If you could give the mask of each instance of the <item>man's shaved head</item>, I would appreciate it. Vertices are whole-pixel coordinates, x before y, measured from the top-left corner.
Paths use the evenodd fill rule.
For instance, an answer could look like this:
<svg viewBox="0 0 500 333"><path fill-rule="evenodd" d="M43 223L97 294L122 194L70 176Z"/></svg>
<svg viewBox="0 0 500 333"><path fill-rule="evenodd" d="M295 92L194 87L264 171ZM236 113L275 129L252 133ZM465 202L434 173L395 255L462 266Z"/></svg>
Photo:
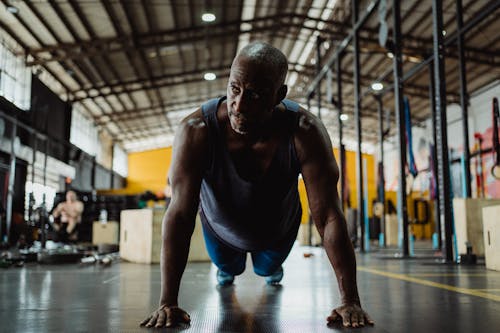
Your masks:
<svg viewBox="0 0 500 333"><path fill-rule="evenodd" d="M240 57L244 57L255 63L262 65L272 71L272 73L277 81L276 83L280 85L284 84L284 83L288 69L288 64L286 56L278 49L269 44L262 42L254 42L247 45L239 51L235 59L235 60Z"/></svg>

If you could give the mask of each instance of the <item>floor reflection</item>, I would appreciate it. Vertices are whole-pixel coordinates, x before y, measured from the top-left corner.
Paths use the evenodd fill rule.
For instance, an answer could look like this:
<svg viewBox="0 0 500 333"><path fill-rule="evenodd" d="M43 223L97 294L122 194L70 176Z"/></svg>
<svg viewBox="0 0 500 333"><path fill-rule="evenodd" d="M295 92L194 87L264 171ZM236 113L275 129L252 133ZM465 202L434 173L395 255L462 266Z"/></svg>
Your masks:
<svg viewBox="0 0 500 333"><path fill-rule="evenodd" d="M233 331L253 333L256 332L280 332L280 313L282 289L282 285L272 286L264 286L261 290L257 303L249 306L249 304L243 304L239 301L247 298L240 294L240 300L236 294L236 287L232 284L231 286L217 287L220 299L219 317L220 321L217 332Z"/></svg>

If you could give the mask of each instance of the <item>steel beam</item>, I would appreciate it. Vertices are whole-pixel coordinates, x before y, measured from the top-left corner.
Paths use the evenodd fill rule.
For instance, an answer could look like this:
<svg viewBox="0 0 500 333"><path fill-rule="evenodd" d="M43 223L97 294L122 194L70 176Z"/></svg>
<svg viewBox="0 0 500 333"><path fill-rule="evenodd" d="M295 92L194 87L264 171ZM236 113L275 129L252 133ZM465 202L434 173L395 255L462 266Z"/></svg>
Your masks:
<svg viewBox="0 0 500 333"><path fill-rule="evenodd" d="M16 169L16 147L15 143L17 135L17 124L18 124L17 120L12 123L11 133L10 152L10 168L8 176L8 187L6 207L6 237L9 243L10 241L10 230L12 223L12 210L13 204L14 188Z"/></svg>
<svg viewBox="0 0 500 333"><path fill-rule="evenodd" d="M435 232L438 237L438 249L442 249L442 241L443 237L441 235L442 231L440 217L439 185L439 182L437 178L437 173L438 167L437 163L436 132L436 106L435 93L434 66L432 62L428 64L429 72L429 95L432 119L432 128L433 144L433 148L430 154L432 154L433 165L428 167L433 168L434 172L435 180L434 178L435 183L434 183L436 194L434 207L435 225Z"/></svg>
<svg viewBox="0 0 500 333"><path fill-rule="evenodd" d="M435 81L436 121L436 142L438 169L439 192L440 212L440 223L444 225L445 237L445 259L449 262L454 261L453 255L452 238L452 212L451 207L450 172L447 133L446 94L444 54L444 44L442 32L443 28L443 21L442 0L434 0L432 1L434 56L434 77Z"/></svg>
<svg viewBox="0 0 500 333"><path fill-rule="evenodd" d="M365 230L364 224L365 219L364 204L364 192L363 165L361 145L362 143L362 133L360 97L360 71L359 48L358 30L355 27L358 21L359 11L359 0L352 0L352 4L353 44L354 51L353 58L353 75L354 97L354 113L357 144L356 164L357 194L357 210L358 222L361 227L360 247L362 252L368 249L369 244L365 244L365 238L364 240Z"/></svg>
<svg viewBox="0 0 500 333"><path fill-rule="evenodd" d="M365 23L375 10L379 4L380 0L372 0L361 18L355 22L353 22L353 27L349 34L342 41L337 47L326 63L322 68L319 74L314 78L309 87L306 94L309 95L314 91L316 87L324 77L328 71L333 65L339 55L345 51L348 45L353 41L354 35ZM359 12L356 16L358 17Z"/></svg>
<svg viewBox="0 0 500 333"><path fill-rule="evenodd" d="M394 56L393 61L394 85L395 113L396 113L397 131L400 161L399 166L399 174L398 199L400 212L399 213L399 225L403 228L402 233L403 237L402 248L404 257L409 256L408 218L407 205L406 182L406 166L407 162L405 118L403 100L403 75L402 64L403 64L401 48L401 9L399 0L393 0L393 38L394 48L393 52Z"/></svg>
<svg viewBox="0 0 500 333"><path fill-rule="evenodd" d="M341 118L343 111L342 85L342 53L336 59L337 88L337 107L338 113L337 117L338 123L339 147L340 171L340 198L342 207L342 211L346 209L345 194L344 192L346 183L345 174L346 176L346 165L344 148L343 141L343 124Z"/></svg>
<svg viewBox="0 0 500 333"><path fill-rule="evenodd" d="M316 40L316 65L317 73L319 73L321 69L321 46L323 41L321 37L319 35ZM321 99L322 101L321 92L321 84L318 84L316 88L316 92L315 92L317 99L318 115L318 117L321 121Z"/></svg>
<svg viewBox="0 0 500 333"><path fill-rule="evenodd" d="M464 161L465 170L462 171L465 173L465 197L470 198L471 196L471 181L470 158L469 124L468 121L468 100L467 85L464 50L464 41L463 34L459 33L457 36L458 60L459 64L458 63L460 82L460 101L462 112L462 117L463 137L464 143L463 145ZM457 29L461 32L463 25L462 0L456 0L456 11Z"/></svg>
<svg viewBox="0 0 500 333"><path fill-rule="evenodd" d="M471 19L458 31L456 31L446 37L443 42L443 46L448 46L456 42L457 34L461 34L463 36L472 29L480 22L500 8L500 0L492 1L486 5ZM403 82L405 82L425 68L429 63L433 61L434 57L434 53L433 53L420 63L414 66L404 74L403 78ZM392 85L385 88L381 93L382 95L389 90L393 90L393 85ZM381 76L380 80L384 80L385 76ZM390 73L389 71L384 74L389 75Z"/></svg>
<svg viewBox="0 0 500 333"><path fill-rule="evenodd" d="M380 232L382 236L382 247L386 247L385 224L385 214L386 210L385 199L385 188L384 165L384 122L383 107L383 103L382 99L380 95L375 95L375 100L376 98L378 108L379 128L379 138L380 160L380 167L378 176L380 177L379 182L381 183L382 189L379 195L378 200L382 203L383 207L383 211L382 215L380 219L380 225L381 227Z"/></svg>

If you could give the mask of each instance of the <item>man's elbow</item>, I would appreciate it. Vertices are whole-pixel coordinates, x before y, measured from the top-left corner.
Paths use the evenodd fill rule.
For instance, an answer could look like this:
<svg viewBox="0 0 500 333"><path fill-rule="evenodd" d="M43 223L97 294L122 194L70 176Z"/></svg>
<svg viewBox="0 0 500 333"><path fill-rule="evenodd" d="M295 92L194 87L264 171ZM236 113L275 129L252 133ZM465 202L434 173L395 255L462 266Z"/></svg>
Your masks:
<svg viewBox="0 0 500 333"><path fill-rule="evenodd" d="M169 241L173 238L173 239L177 239L190 238L194 230L195 224L195 219L186 217L181 214L168 214L168 211L163 221L162 236L163 241Z"/></svg>

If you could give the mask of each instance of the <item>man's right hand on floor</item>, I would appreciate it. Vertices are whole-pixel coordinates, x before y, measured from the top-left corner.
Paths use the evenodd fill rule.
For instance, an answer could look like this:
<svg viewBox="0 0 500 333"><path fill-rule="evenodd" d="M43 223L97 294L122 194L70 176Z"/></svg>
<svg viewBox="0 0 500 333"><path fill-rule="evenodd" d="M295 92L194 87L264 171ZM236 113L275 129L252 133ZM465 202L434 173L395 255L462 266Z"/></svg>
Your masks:
<svg viewBox="0 0 500 333"><path fill-rule="evenodd" d="M176 306L168 307L164 305L158 308L153 314L140 323L140 326L160 328L163 327L174 327L181 323L190 324L190 318L189 314L182 309Z"/></svg>

